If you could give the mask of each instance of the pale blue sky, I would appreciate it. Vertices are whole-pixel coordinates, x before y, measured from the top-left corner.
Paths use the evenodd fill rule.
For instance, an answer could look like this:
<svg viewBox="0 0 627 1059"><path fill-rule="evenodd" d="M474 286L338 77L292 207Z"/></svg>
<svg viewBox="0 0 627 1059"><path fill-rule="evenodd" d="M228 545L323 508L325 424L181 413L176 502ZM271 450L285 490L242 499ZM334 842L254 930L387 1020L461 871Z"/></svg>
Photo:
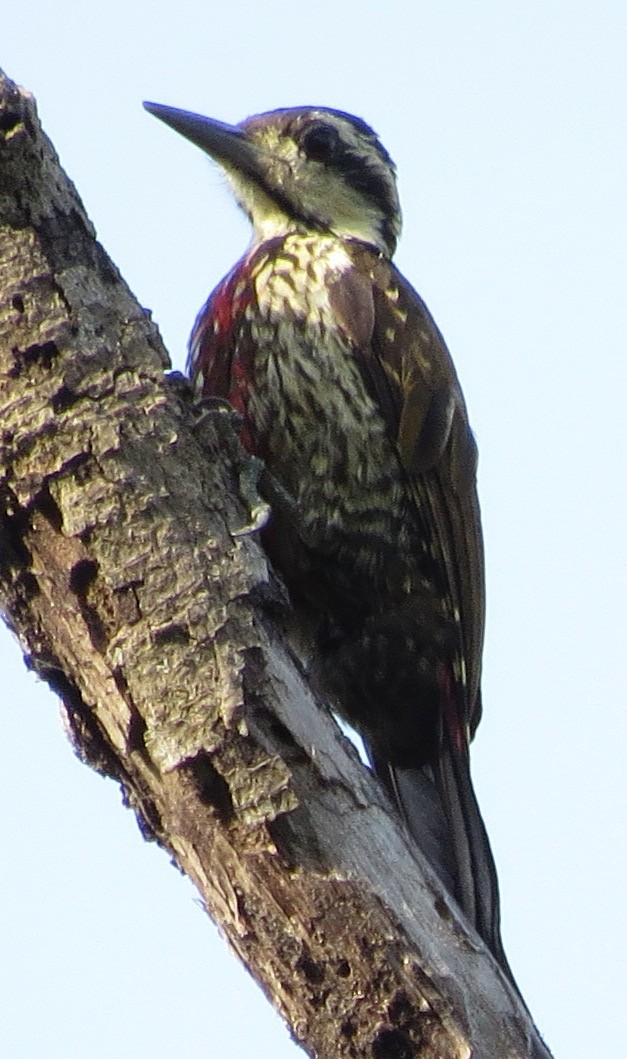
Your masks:
<svg viewBox="0 0 627 1059"><path fill-rule="evenodd" d="M473 750L474 776L500 872L505 942L512 968L556 1059L621 1054L627 1034L624 957L627 946L625 818L626 684L626 296L625 149L627 11L611 2L413 2L213 4L210 0L74 2L26 0L3 21L0 65L38 97L40 115L107 248L142 303L153 311L177 367L183 366L188 331L207 293L245 247L248 230L207 158L141 110L142 98L201 111L227 121L277 106L319 102L358 113L375 127L398 164L406 230L396 259L432 309L456 360L480 449L480 487L486 540L489 608L484 673L484 718ZM80 766L63 740L53 696L26 672L10 636L1 628L4 868L0 881L0 1050L8 1059L195 1058L227 1051L233 1059L297 1056L285 1030L206 920L189 886L154 846L145 845L115 786Z"/></svg>

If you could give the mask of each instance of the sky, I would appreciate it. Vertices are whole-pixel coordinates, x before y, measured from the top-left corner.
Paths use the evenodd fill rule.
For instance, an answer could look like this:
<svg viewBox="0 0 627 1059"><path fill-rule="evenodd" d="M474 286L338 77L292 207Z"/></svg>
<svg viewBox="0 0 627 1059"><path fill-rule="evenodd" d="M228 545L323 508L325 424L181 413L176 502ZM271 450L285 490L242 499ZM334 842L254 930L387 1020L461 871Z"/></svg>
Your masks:
<svg viewBox="0 0 627 1059"><path fill-rule="evenodd" d="M219 7L210 0L94 0L89 4L26 0L3 21L0 67L37 96L41 118L106 247L142 304L154 313L176 367L183 368L188 331L207 294L247 246L248 232L217 170L201 152L141 110L142 98L199 111L228 122L277 106L324 103L363 116L377 131L397 163L405 226L396 260L432 310L456 361L480 451L480 489L486 545L488 610L483 689L484 717L473 748L473 776L499 868L505 948L521 990L556 1059L620 1054L627 1034L624 957L627 946L626 794L627 690L624 673L627 626L626 367L627 321L625 79L627 8L609 0L532 0L528 4L410 0L232 3ZM204 915L195 892L157 847L145 843L116 786L78 763L63 735L54 696L26 670L17 645L0 625L3 861L0 883L0 1049L7 1059L197 1058L227 1047L232 1058L287 1059L300 1053L281 1022Z"/></svg>

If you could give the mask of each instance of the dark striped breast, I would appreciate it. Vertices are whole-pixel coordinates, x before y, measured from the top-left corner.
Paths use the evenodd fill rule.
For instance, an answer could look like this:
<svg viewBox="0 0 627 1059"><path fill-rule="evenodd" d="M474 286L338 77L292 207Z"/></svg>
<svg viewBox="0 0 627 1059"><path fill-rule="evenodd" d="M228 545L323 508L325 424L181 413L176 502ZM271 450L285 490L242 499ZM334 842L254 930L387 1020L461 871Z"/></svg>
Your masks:
<svg viewBox="0 0 627 1059"><path fill-rule="evenodd" d="M352 306L350 277L355 265L345 244L332 237L295 235L265 244L242 260L212 294L193 331L191 351L191 372L202 393L225 396L244 417L243 443L261 458L292 499L301 535L310 552L324 556L324 566L351 584L351 592L368 598L384 584L405 594L419 576L411 537L418 539L415 512L408 511L404 480L393 439L364 381L358 359L358 341L368 341L374 321L363 322L368 309ZM341 290L349 290L348 298L337 297Z"/></svg>

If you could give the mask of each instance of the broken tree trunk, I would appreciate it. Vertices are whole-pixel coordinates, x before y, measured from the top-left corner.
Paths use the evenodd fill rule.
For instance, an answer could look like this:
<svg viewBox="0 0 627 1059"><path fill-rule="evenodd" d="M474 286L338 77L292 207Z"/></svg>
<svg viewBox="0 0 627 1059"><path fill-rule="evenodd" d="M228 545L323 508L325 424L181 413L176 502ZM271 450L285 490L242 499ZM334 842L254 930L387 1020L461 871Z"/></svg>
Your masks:
<svg viewBox="0 0 627 1059"><path fill-rule="evenodd" d="M0 80L0 603L31 665L62 699L75 749L88 764L120 782L143 827L196 883L209 912L308 1052L321 1057L549 1058L527 1012L476 935L466 926L418 851L408 840L375 782L312 693L271 620L282 593L253 535L237 533L250 517L237 442L206 417L199 421L184 380L165 376L168 361L157 331L97 242L79 199L39 128L33 101L6 79Z"/></svg>

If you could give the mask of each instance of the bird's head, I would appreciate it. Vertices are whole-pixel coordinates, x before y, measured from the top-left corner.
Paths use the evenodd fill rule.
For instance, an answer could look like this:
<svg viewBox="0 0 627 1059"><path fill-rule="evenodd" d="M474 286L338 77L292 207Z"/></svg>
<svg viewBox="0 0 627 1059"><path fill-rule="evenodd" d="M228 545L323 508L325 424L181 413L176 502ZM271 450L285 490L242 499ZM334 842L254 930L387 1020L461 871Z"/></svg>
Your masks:
<svg viewBox="0 0 627 1059"><path fill-rule="evenodd" d="M225 171L238 201L252 222L256 238L262 241L297 230L329 231L341 238L353 238L374 246L390 258L393 254L402 225L394 164L370 127L362 120L340 111L319 107L281 109L254 116L234 126L189 112L153 103L144 103L146 109L207 152Z"/></svg>

